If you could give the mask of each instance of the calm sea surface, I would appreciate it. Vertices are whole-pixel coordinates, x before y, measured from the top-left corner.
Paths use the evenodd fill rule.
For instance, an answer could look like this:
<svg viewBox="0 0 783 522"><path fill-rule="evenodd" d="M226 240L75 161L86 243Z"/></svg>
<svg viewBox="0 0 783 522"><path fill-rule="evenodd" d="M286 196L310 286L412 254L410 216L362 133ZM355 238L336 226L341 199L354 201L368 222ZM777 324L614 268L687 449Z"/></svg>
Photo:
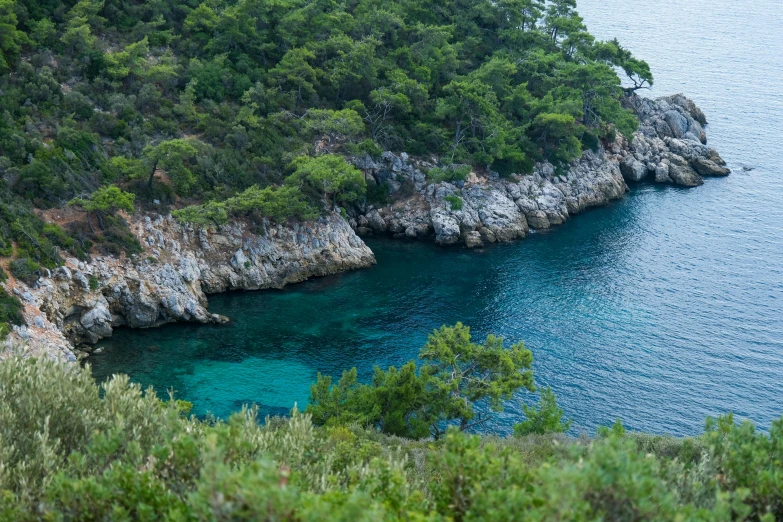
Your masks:
<svg viewBox="0 0 783 522"><path fill-rule="evenodd" d="M400 364L415 356L432 328L461 321L472 326L477 338L493 332L512 340L524 340L534 353L537 384L552 386L578 433L621 418L629 429L685 435L700 433L706 416L732 411L765 427L783 414L783 99L782 11L778 0L736 3L723 0L581 0L580 10L593 34L603 39L616 38L651 65L656 78L654 96L683 92L695 99L708 116L710 144L718 148L735 173L691 190L642 186L612 206L591 211L546 234L535 234L525 241L475 252L384 240L369 241L379 260L375 268L306 282L284 290L211 296L211 310L232 317L233 324L223 327L176 325L145 331L120 330L102 344L106 351L90 359L99 380L119 371L160 390L174 388L179 397L195 403L195 413L225 416L249 402L257 402L266 413L286 413L296 401L302 406L317 372L335 374L354 365L367 378L373 365ZM506 432L521 416L520 404L511 404L490 429Z"/></svg>

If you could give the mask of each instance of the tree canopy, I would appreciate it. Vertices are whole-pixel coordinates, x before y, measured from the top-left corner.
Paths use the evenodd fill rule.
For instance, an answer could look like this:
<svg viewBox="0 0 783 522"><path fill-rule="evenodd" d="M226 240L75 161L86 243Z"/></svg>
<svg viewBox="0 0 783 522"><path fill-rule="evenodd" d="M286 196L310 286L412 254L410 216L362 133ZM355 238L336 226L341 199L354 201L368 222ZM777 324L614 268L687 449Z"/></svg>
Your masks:
<svg viewBox="0 0 783 522"><path fill-rule="evenodd" d="M173 202L178 198L222 201L252 187L282 186L294 157L321 154L316 144L322 140L331 149L367 141L362 150L390 150L442 155L452 163L470 163L506 174L528 172L536 160L566 163L615 126L624 133L634 129L633 117L619 105L623 87L617 72L625 72L633 90L653 83L649 67L615 41L599 42L588 33L573 0L477 0L392 0L388 1L220 0L173 5L149 0L128 3L115 0L1 0L0 9L0 160L12 191L42 207L56 205L111 183L137 194L141 200Z"/></svg>
<svg viewBox="0 0 783 522"><path fill-rule="evenodd" d="M345 371L337 383L333 384L330 376L319 375L316 383L312 385L310 403L307 409L316 423L330 425L356 422L361 425L377 427L386 433L413 438L432 436L440 437L451 424L463 431L473 429L485 423L491 418L490 411L502 411L504 401L510 400L517 391L524 390L533 391L532 354L520 343L504 348L502 338L488 336L482 344L473 343L469 328L459 323L452 327L443 327L432 333L418 356L423 362L419 368L414 360L398 368L392 367L385 371L376 367L371 384L359 384L356 369Z"/></svg>

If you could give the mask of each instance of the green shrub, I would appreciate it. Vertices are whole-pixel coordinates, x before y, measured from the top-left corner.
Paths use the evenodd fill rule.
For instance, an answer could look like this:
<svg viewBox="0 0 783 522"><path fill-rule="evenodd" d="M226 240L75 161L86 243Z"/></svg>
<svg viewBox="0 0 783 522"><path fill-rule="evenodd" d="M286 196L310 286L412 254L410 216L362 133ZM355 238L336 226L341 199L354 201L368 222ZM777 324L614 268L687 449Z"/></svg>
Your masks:
<svg viewBox="0 0 783 522"><path fill-rule="evenodd" d="M368 203L379 206L384 206L388 204L390 200L389 193L389 188L387 183L378 184L376 183L367 183L367 190L366 197Z"/></svg>
<svg viewBox="0 0 783 522"><path fill-rule="evenodd" d="M569 430L571 424L570 419L564 422L562 419L564 413L562 409L557 406L555 394L548 386L541 394L539 403L537 407L531 407L527 405L523 405L523 410L527 419L514 426L514 436L522 436L532 434L563 433Z"/></svg>
<svg viewBox="0 0 783 522"><path fill-rule="evenodd" d="M593 439L572 440L562 435L533 435L509 438L467 435L453 428L439 441L411 441L348 425L318 428L307 415L294 410L289 419L271 418L260 424L255 408L245 408L227 421L188 419L189 404L176 400L161 401L151 389L144 392L124 376L114 376L99 389L86 369L48 360L10 356L0 364L0 520L368 520L496 522L531 520L618 521L677 520L699 521L772 520L780 518L783 432L783 419L775 421L767 434L749 424L736 425L730 415L708 423L707 433L698 441L675 441L664 437L625 433L620 423Z"/></svg>
<svg viewBox="0 0 783 522"><path fill-rule="evenodd" d="M461 197L452 195L449 195L444 198L450 205L451 211L460 211L463 207L463 201Z"/></svg>
<svg viewBox="0 0 783 522"><path fill-rule="evenodd" d="M16 279L21 281L30 286L34 285L40 276L40 272L41 266L30 258L25 257L25 258L16 259L11 262L9 267L12 274Z"/></svg>
<svg viewBox="0 0 783 522"><path fill-rule="evenodd" d="M255 185L239 194L222 202L213 201L200 205L196 205L173 211L172 214L178 221L195 225L221 225L227 223L229 215L244 216L256 216L280 222L290 218L305 220L317 218L319 214L315 207L308 203L297 189L289 186L260 188Z"/></svg>
<svg viewBox="0 0 783 522"><path fill-rule="evenodd" d="M466 180L471 171L471 167L467 165L451 165L444 168L438 167L434 167L427 172L427 177L432 183L447 182L457 182Z"/></svg>
<svg viewBox="0 0 783 522"><path fill-rule="evenodd" d="M99 279L94 275L90 275L89 280L89 287L91 291L94 291L98 289L100 285Z"/></svg>
<svg viewBox="0 0 783 522"><path fill-rule="evenodd" d="M10 329L10 325L24 325L23 306L17 297L9 293L2 287L0 287L0 339L4 338Z"/></svg>

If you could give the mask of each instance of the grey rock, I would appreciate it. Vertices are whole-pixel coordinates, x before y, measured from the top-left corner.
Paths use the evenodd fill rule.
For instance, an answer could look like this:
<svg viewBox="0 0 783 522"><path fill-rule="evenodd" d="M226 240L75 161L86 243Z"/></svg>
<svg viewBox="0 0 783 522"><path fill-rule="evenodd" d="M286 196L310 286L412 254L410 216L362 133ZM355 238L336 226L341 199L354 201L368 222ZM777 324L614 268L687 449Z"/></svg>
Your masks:
<svg viewBox="0 0 783 522"><path fill-rule="evenodd" d="M648 176L648 169L644 164L632 156L627 156L620 164L620 168L624 178L626 181L635 182L643 181Z"/></svg>
<svg viewBox="0 0 783 522"><path fill-rule="evenodd" d="M387 225L384 219L382 218L377 210L373 209L367 215L368 226L376 233L384 233L387 229Z"/></svg>
<svg viewBox="0 0 783 522"><path fill-rule="evenodd" d="M448 245L457 243L460 238L460 228L459 223L456 218L440 208L432 211L431 217L435 233L435 242L442 245Z"/></svg>
<svg viewBox="0 0 783 522"><path fill-rule="evenodd" d="M665 113L663 119L670 127L673 137L680 138L687 132L689 127L687 118L677 111L673 110L670 110Z"/></svg>
<svg viewBox="0 0 783 522"><path fill-rule="evenodd" d="M537 229L548 229L551 225L546 213L540 210L535 210L525 214L528 223L530 228Z"/></svg>
<svg viewBox="0 0 783 522"><path fill-rule="evenodd" d="M483 242L480 233L477 231L472 231L465 235L465 243L466 247L471 248L478 248L483 246Z"/></svg>
<svg viewBox="0 0 783 522"><path fill-rule="evenodd" d="M727 168L716 163L710 159L698 158L691 162L691 165L697 173L703 176L725 176L729 175L731 171Z"/></svg>

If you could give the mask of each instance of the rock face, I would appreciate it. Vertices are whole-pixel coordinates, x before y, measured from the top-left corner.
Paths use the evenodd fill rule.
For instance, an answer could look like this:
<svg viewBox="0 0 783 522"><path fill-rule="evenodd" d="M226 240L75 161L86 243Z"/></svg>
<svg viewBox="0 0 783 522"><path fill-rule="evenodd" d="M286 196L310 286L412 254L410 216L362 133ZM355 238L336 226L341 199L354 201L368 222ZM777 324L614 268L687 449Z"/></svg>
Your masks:
<svg viewBox="0 0 783 522"><path fill-rule="evenodd" d="M726 176L731 172L715 149L706 146L707 138L704 127L706 119L702 111L689 99L681 95L676 95L655 100L632 96L625 99L625 104L639 116L640 126L627 147L622 153L621 168L624 178L628 181L637 182L650 179L658 183L671 183L688 187L698 186L703 183L702 176Z"/></svg>
<svg viewBox="0 0 783 522"><path fill-rule="evenodd" d="M502 180L495 176L479 177L473 174L468 182L421 184L420 190L388 207L367 209L355 219L359 235L386 233L395 237L420 238L433 237L438 244L447 245L462 243L472 248L495 242L505 242L526 237L530 228L543 229L563 223L571 216L591 207L605 204L624 195L627 190L616 153L602 149L597 152L588 151L577 161L573 163L568 173L558 177L550 164L539 164L532 175L513 180ZM418 179L424 176L421 169L433 168L431 163L405 161L389 153L376 163L367 157L362 159L366 175L381 180L390 178L388 172L397 169L396 186L418 186ZM391 156L400 161L391 161Z"/></svg>
<svg viewBox="0 0 783 522"><path fill-rule="evenodd" d="M364 172L369 184L385 184L396 202L391 206L379 208L359 208L355 221L358 235L389 234L395 237L420 238L433 237L438 244L449 245L462 243L471 248L488 243L509 241L527 236L529 229L548 229L589 208L604 205L623 196L628 189L626 182L652 181L692 187L703 183L702 176L724 176L730 173L716 151L706 146L705 116L692 101L681 95L652 100L631 96L624 103L636 112L640 120L639 130L628 140L620 136L612 143L593 151L587 151L571 165L567 172L558 174L552 164L544 163L536 166L532 175L503 179L491 172L482 175L472 172L464 182L428 184L424 173L437 165L438 159L412 160L405 154L386 152L377 161L368 156L354 159L354 164Z"/></svg>
<svg viewBox="0 0 783 522"><path fill-rule="evenodd" d="M25 296L27 326L13 331L11 342L24 342L31 352L73 359L72 344L89 351L89 345L112 334L113 328L124 326L146 328L177 321L220 323L228 319L208 312L206 294L235 290L278 288L313 277L369 266L375 263L374 254L356 235L345 220L337 214L312 222L287 226L266 223L261 230L249 230L248 223L238 222L211 230L182 227L170 217L138 217L129 224L145 248L145 254L134 260L125 258L97 257L87 264L71 258L48 277L41 278L36 289L26 289L22 283L15 282L15 291ZM47 346L37 346L41 332L51 332L56 338L47 340Z"/></svg>

